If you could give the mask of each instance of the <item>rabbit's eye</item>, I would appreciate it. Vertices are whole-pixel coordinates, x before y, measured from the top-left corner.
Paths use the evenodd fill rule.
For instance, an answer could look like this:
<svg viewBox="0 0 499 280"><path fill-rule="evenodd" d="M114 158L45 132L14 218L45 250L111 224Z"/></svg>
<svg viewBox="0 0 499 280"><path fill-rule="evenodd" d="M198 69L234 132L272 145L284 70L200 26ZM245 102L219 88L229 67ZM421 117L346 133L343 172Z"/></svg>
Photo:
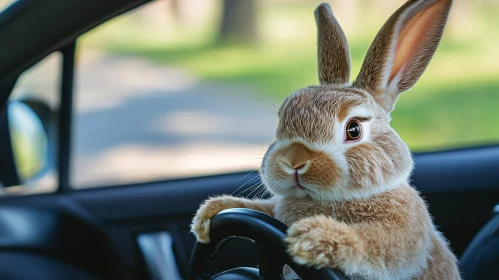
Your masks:
<svg viewBox="0 0 499 280"><path fill-rule="evenodd" d="M349 141L353 141L358 140L361 138L362 134L362 129L361 125L359 121L355 119L353 119L349 121L346 126L346 140Z"/></svg>

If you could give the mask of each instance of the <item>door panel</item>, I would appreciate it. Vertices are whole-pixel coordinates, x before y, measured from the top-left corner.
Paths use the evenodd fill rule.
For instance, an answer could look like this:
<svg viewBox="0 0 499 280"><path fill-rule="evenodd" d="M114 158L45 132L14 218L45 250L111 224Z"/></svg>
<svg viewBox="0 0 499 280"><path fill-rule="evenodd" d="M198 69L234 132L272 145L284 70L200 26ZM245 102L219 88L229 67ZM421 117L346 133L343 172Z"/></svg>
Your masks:
<svg viewBox="0 0 499 280"><path fill-rule="evenodd" d="M245 181L241 179L248 173L232 174L107 188L82 190L69 193L19 197L5 197L0 200L2 205L25 205L49 207L78 216L99 225L109 236L118 252L118 257L122 265L122 279L143 279L148 274L135 238L141 233L159 231L168 231L174 239L174 250L181 273L185 275L189 255L195 239L189 232L189 223L199 204L209 196L220 194L231 194ZM415 155L415 170L413 176L413 183L427 200L432 214L438 227L449 240L456 254L460 255L474 235L490 216L492 208L499 201L499 172L495 172L499 165L499 146L478 148ZM254 263L254 249L249 241L240 241L231 245L221 258L221 270L233 265L249 264Z"/></svg>

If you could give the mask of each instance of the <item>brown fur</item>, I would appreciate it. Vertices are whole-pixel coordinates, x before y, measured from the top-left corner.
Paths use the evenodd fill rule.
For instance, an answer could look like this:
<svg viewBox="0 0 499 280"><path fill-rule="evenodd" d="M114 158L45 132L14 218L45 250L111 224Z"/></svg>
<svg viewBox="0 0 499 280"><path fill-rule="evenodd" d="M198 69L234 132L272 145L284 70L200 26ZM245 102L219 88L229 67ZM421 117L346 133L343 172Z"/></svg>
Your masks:
<svg viewBox="0 0 499 280"><path fill-rule="evenodd" d="M349 170L352 175L352 187L362 188L366 189L384 182L380 181L384 178L393 178L407 169L412 167L412 162L409 151L405 145L399 139L397 134L389 130L384 131L374 131L376 136L371 143L364 143L351 148L346 152L349 164Z"/></svg>
<svg viewBox="0 0 499 280"><path fill-rule="evenodd" d="M195 233L198 240L203 243L210 243L209 231L211 218L223 210L234 208L247 208L256 210L267 214L273 216L274 203L266 200L250 200L228 196L219 196L207 200L200 206L192 223L191 231Z"/></svg>
<svg viewBox="0 0 499 280"><path fill-rule="evenodd" d="M432 236L432 241L433 247L429 255L428 266L419 278L419 279L423 280L444 279L460 279L461 277L458 270L455 267L457 260L455 256L449 251L447 241L438 233L434 232ZM442 276L446 278L437 278Z"/></svg>
<svg viewBox="0 0 499 280"><path fill-rule="evenodd" d="M332 228L337 227L341 229L346 225L351 225L344 234L353 235L356 241L354 247L358 249L352 251L349 259L344 260L332 258L327 258L330 263L326 263L322 266L337 267L348 273L352 266L358 266L365 262L374 265L382 264L393 269L401 269L421 260L421 252L425 252L425 261L432 245L431 234L434 229L423 201L413 189L407 186L403 186L376 196L368 200L339 202L324 206L310 201L289 199L279 201L275 208L275 217L293 225L288 232L292 233L302 231L315 219L316 228ZM286 241L298 247L291 254L311 254L310 249L306 249L306 244L301 246L296 244L311 242L308 236L301 236L291 233ZM317 258L327 246L322 249L317 248L311 249L315 255L314 259L319 262L325 262L322 258ZM321 215L325 213L333 213L326 219L320 218L320 225L314 216L310 217L310 213ZM324 242L321 237L315 236L314 244ZM333 247L351 246L351 244L336 243ZM331 238L326 234L324 238ZM297 252L298 249L306 252ZM403 256L399 252L405 252ZM317 267L320 263L314 263ZM350 263L352 257L354 262ZM341 239L337 236L333 238Z"/></svg>
<svg viewBox="0 0 499 280"><path fill-rule="evenodd" d="M307 163L308 171L303 174L301 178L302 182L309 182L307 183L327 186L332 185L336 182L334 181L338 176L339 171L336 165L329 157L326 153L319 151L312 151L302 144L298 143L295 143L284 149L277 150L268 161L271 167L270 167L275 177L280 177L283 179L289 178L289 174L283 171L279 164L280 161L284 161L289 165L293 167L298 167Z"/></svg>
<svg viewBox="0 0 499 280"><path fill-rule="evenodd" d="M220 211L231 208L251 208L271 215L290 226L287 237L288 251L298 263L315 267L329 267L340 269L353 279L460 279L455 257L450 250L446 241L435 228L424 201L408 182L413 163L408 147L390 126L390 113L400 93L410 88L421 76L439 43L452 1L448 0L410 0L393 14L378 34L369 50L358 78L352 86L347 84L350 69L348 49L344 35L327 5L323 4L315 11L319 34L319 78L321 85L302 89L287 97L279 111L279 123L276 140L267 151L262 164L261 173L262 181L273 196L270 200L251 200L227 196L212 198L202 204L193 221L191 229L200 242L209 242L210 219ZM355 142L347 141L344 136L348 118L361 119L362 138Z"/></svg>
<svg viewBox="0 0 499 280"><path fill-rule="evenodd" d="M321 5L316 9L315 14L318 31L318 73L320 84L343 84L349 82L350 74L350 57L348 44L345 35L334 17L329 6L325 5Z"/></svg>
<svg viewBox="0 0 499 280"><path fill-rule="evenodd" d="M361 93L361 91L352 91L348 88L343 88L333 85L326 85L322 86L313 86L297 91L286 99L279 111L280 122L277 131L277 139L287 139L296 137L300 137L310 142L318 142L325 143L333 137L333 118L339 118L343 120L350 111L352 107L366 103L368 99L367 93Z"/></svg>

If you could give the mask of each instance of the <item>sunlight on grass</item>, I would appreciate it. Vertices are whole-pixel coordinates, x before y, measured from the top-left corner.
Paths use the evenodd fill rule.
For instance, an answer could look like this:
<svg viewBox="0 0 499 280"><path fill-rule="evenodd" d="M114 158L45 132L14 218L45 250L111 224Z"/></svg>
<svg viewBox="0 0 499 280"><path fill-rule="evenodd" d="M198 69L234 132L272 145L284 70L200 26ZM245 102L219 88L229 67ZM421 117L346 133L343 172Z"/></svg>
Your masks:
<svg viewBox="0 0 499 280"><path fill-rule="evenodd" d="M316 31L312 12L315 4L288 7L263 5L259 14L260 38L256 45L220 45L216 43L216 12L196 29L190 31L160 28L145 30L134 23L131 18L123 17L101 28L99 36L87 35L84 39L91 45L119 55L144 57L157 64L185 68L202 80L221 83L252 85L256 95L271 100L282 99L297 89L317 83L316 70ZM499 102L499 37L493 35L498 27L494 10L490 9L476 17L472 33L447 32L439 49L419 83L410 91L402 95L393 114L393 125L414 150L425 150L499 142L499 114L496 109ZM352 77L356 77L368 47L381 23L356 28L354 35L349 34L352 60ZM126 33L114 32L115 29L126 30ZM369 18L369 11L364 12Z"/></svg>

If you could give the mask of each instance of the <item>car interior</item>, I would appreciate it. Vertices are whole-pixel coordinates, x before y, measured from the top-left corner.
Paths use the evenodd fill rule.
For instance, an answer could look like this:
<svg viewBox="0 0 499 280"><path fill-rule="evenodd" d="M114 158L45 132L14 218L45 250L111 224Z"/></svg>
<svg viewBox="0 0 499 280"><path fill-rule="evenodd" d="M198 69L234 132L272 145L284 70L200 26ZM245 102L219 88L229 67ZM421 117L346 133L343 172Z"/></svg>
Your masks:
<svg viewBox="0 0 499 280"><path fill-rule="evenodd" d="M56 191L42 194L0 196L0 279L165 279L169 280L205 278L191 275L203 262L212 262L214 274L238 268L263 266L272 262L251 239L231 239L218 254L215 261L202 249L196 249L197 262L189 264L196 241L189 228L193 216L202 201L211 196L236 192L241 186L243 177L259 182L258 173L240 172L126 184L103 188L73 189L70 184L72 115L74 110L75 54L79 37L105 22L148 2L143 0L70 0L19 0L0 13L0 100L2 107L0 134L0 180L5 190L23 184L16 165L11 133L9 108L13 102L9 98L19 76L42 59L55 52L61 53L59 92L60 106L52 119L48 117L49 111L40 101L27 99L19 101L31 109L41 121L44 131L52 137L47 152L54 152L55 156L48 161L56 171ZM494 208L499 201L499 145L482 146L418 153L414 154L415 168L411 178L414 186L426 200L436 225L448 240L454 253L458 256L460 269L464 279L499 279L499 208ZM332 275L312 274L305 270L303 279L342 279ZM220 226L228 232L238 223L234 220L221 221ZM261 279L253 276L232 276L228 274L216 279ZM261 245L280 243L263 240Z"/></svg>

